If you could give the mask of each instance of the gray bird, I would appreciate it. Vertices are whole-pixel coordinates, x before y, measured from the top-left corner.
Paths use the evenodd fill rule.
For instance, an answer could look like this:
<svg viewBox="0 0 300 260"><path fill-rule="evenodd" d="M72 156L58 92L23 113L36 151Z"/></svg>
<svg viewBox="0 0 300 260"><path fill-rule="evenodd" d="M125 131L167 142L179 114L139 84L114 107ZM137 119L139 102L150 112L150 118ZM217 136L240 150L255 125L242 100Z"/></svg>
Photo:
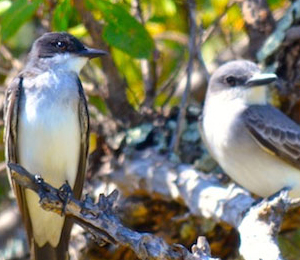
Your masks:
<svg viewBox="0 0 300 260"><path fill-rule="evenodd" d="M6 161L20 164L32 173L41 175L44 180L57 188L67 181L73 189L76 199L81 196L88 152L89 126L89 115L86 101L81 82L78 76L82 68L89 59L103 55L104 51L88 48L72 35L65 33L46 33L35 41L30 52L28 61L24 69L12 82L7 90L4 116L5 128ZM28 237L32 259L39 260L59 260L68 259L68 245L72 224L71 220L40 208L38 196L30 190L24 189L10 179L19 206ZM11 174L9 168L7 174Z"/></svg>
<svg viewBox="0 0 300 260"><path fill-rule="evenodd" d="M270 196L286 186L291 188L290 196L295 197L300 197L300 127L280 111L267 103L266 85L276 80L276 74L263 74L254 63L244 60L227 62L215 71L210 80L205 100L202 122L202 136L211 154L228 175L236 182L250 191L262 197Z"/></svg>

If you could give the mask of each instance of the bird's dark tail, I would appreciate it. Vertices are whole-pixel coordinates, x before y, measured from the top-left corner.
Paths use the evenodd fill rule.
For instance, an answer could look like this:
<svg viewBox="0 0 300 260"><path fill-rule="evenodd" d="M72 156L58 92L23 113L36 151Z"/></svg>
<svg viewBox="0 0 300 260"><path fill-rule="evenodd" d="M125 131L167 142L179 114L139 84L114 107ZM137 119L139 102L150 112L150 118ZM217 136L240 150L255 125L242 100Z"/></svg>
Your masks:
<svg viewBox="0 0 300 260"><path fill-rule="evenodd" d="M69 260L68 246L69 246L70 233L73 223L72 219L66 218L66 220L64 224L64 227L62 231L60 241L57 247L53 247L48 243L46 243L43 247L39 247L32 237L31 250L31 256L30 260Z"/></svg>
<svg viewBox="0 0 300 260"><path fill-rule="evenodd" d="M69 258L68 250L67 245L65 249L64 247L63 249L61 245L58 245L58 247L53 247L49 244L48 243L42 247L40 247L34 242L33 246L32 244L31 260L68 260ZM65 244L67 243L63 243L61 244Z"/></svg>

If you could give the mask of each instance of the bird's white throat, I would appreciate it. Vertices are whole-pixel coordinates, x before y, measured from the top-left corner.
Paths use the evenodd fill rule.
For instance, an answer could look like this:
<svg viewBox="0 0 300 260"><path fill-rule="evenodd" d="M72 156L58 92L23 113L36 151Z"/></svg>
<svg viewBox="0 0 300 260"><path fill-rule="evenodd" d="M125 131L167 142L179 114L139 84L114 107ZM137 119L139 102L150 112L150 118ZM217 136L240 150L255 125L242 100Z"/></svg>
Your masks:
<svg viewBox="0 0 300 260"><path fill-rule="evenodd" d="M74 72L77 74L79 74L81 70L87 62L89 58L85 57L79 56L68 53L62 53L64 54L59 53L50 58L44 58L43 61L44 65L46 65L46 68L50 68L56 70L62 70L66 72Z"/></svg>

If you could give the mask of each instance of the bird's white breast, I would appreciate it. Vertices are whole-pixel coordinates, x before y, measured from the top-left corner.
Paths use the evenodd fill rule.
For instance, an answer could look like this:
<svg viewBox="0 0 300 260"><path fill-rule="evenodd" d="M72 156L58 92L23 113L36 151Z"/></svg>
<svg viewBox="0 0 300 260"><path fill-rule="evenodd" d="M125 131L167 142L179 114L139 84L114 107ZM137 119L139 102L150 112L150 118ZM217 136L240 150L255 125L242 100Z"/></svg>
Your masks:
<svg viewBox="0 0 300 260"><path fill-rule="evenodd" d="M80 129L78 111L79 94L75 74L61 74L58 72L48 71L33 79L29 80L25 78L23 82L24 91L21 97L21 106L19 111L18 132L18 147L20 164L30 172L36 174L40 174L45 180L58 189L67 179L72 188L75 182L78 166L80 147ZM41 209L38 204L38 199L37 195L26 189L26 197L30 215L32 220L33 230L34 236L39 246L43 246L48 241L54 247L59 242L60 234L64 219L56 214L47 212Z"/></svg>
<svg viewBox="0 0 300 260"><path fill-rule="evenodd" d="M237 117L246 107L242 102L223 101L219 98L215 99L212 97L205 105L204 115L203 122L203 130L209 146L211 152L215 158L222 158L225 156L224 153L229 145L232 135L228 134L232 131L232 127Z"/></svg>

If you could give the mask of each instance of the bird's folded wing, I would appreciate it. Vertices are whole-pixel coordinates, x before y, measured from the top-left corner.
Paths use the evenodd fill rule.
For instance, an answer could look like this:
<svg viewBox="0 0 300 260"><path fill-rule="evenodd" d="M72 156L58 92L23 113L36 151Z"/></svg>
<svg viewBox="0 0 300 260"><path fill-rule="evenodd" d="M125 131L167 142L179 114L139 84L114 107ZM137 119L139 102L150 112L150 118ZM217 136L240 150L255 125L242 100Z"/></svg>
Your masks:
<svg viewBox="0 0 300 260"><path fill-rule="evenodd" d="M6 162L18 163L17 136L18 117L20 100L23 79L21 75L14 79L10 85L7 89L5 97L4 117L5 125L4 134L4 138L6 158ZM12 187L14 190L19 206L23 220L27 230L29 231L27 234L30 240L31 236L32 238L31 227L30 229L31 224L28 218L28 210L24 199L22 199L24 196L24 189L13 181L11 179L11 170L8 168L7 170L9 179Z"/></svg>
<svg viewBox="0 0 300 260"><path fill-rule="evenodd" d="M4 116L5 125L4 134L4 138L6 158L7 162L12 162L17 163L17 133L18 117L19 103L20 95L22 87L22 77L16 77L9 86L6 91L5 99ZM15 184L11 180L9 175L10 182L13 188L16 189ZM10 173L9 167L7 172Z"/></svg>
<svg viewBox="0 0 300 260"><path fill-rule="evenodd" d="M254 139L261 147L271 154L279 157L289 163L300 169L300 127L293 121L280 111L270 105L252 105L243 112L242 117L244 123Z"/></svg>
<svg viewBox="0 0 300 260"><path fill-rule="evenodd" d="M87 103L80 80L78 77L77 82L79 87L78 92L79 90L79 105L78 110L80 126L81 136L80 152L79 159L78 170L74 188L73 189L75 197L78 198L80 197L83 186L84 179L86 170L87 159L89 144L89 116L88 112Z"/></svg>

